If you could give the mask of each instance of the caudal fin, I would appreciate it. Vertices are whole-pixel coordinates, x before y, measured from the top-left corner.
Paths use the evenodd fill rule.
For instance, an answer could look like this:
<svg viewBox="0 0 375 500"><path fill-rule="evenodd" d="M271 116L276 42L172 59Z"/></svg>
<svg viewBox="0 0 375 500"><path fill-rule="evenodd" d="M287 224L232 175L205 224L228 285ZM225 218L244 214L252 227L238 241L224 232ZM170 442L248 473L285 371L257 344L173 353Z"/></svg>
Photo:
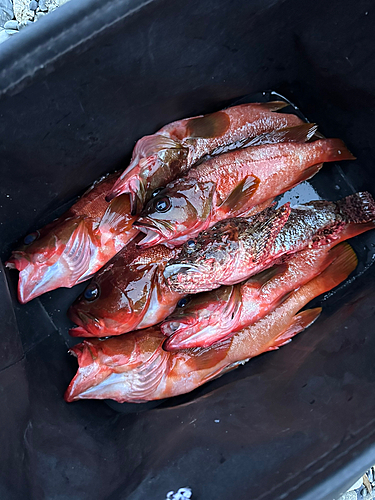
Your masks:
<svg viewBox="0 0 375 500"><path fill-rule="evenodd" d="M350 152L344 143L341 139L323 139L325 146L325 154L322 160L328 162L346 160L352 160L356 159L354 155Z"/></svg>
<svg viewBox="0 0 375 500"><path fill-rule="evenodd" d="M375 202L372 196L369 192L359 192L342 199L337 202L340 212L349 223L361 224L369 222L373 222L375 225Z"/></svg>

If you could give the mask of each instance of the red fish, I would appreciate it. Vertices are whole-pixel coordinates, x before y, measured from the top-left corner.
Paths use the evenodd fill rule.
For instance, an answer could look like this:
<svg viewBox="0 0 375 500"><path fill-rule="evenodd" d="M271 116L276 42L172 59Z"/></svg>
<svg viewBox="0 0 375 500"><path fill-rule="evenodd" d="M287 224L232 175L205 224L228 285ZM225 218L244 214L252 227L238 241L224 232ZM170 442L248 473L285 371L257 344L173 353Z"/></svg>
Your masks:
<svg viewBox="0 0 375 500"><path fill-rule="evenodd" d="M301 182L315 175L321 167L322 162L327 162L354 158L340 139L322 139L311 143L285 142L243 148L214 157L190 169L182 179L174 181L149 201L134 225L147 234L139 245L146 247L161 243L171 246L180 245L221 220L231 217L248 216L260 211L271 204L274 197L285 192ZM309 139L316 130L316 126L312 124L305 124L289 129L288 141L301 141Z"/></svg>
<svg viewBox="0 0 375 500"><path fill-rule="evenodd" d="M137 229L132 226L134 218L130 213L130 204L128 195L124 195L114 200L109 204L105 201L105 196L119 174L112 174L97 182L64 214L59 218L38 231L27 235L24 239L24 245L18 250L14 251L6 264L8 268L15 268L19 271L18 296L20 302L25 303L42 294L60 287L70 287L88 279L106 263L138 233Z"/></svg>
<svg viewBox="0 0 375 500"><path fill-rule="evenodd" d="M207 348L197 348L174 352L166 352L162 347L165 337L157 327L102 341L91 339L73 347L70 352L77 357L79 367L64 396L67 402L83 399L113 399L119 402L142 402L170 397L186 393L242 364L251 358L264 352L276 349L290 341L292 337L307 327L319 316L320 308L312 309L299 312L310 300L338 285L355 269L357 262L356 256L348 244L341 248L341 253L326 270L295 292L271 313L253 325L242 330L229 339Z"/></svg>
<svg viewBox="0 0 375 500"><path fill-rule="evenodd" d="M162 245L147 249L139 249L136 245L136 238L113 258L94 278L83 293L74 303L69 310L68 314L71 320L79 326L70 330L71 336L99 337L118 335L134 330L149 327L165 319L174 309L182 295L171 290L166 283L163 274L164 268L167 262L178 253L177 249L171 250Z"/></svg>
<svg viewBox="0 0 375 500"><path fill-rule="evenodd" d="M282 257L298 252L309 245L316 247L335 241L339 242L375 227L375 203L370 193L364 192L351 195L337 202L318 200L292 208L287 204L277 209L269 208L251 218L237 218L221 221L208 230L201 233L196 240L191 240L184 245L177 258L171 260L165 268L164 275L171 288L181 293L196 293L215 289L222 285L230 285L238 283L279 262Z"/></svg>
<svg viewBox="0 0 375 500"><path fill-rule="evenodd" d="M253 103L234 106L212 114L199 116L174 122L165 126L153 135L143 137L136 143L130 164L118 180L108 196L108 200L123 193L130 193L132 206L132 213L136 213L150 197L153 191L165 185L179 176L205 155L212 153L218 148L277 129L294 126L303 122L294 115L274 112L288 105L284 102L275 101L268 103Z"/></svg>
<svg viewBox="0 0 375 500"><path fill-rule="evenodd" d="M307 248L290 257L286 263L275 266L239 284L230 286L222 286L216 290L181 299L177 308L161 325L161 331L169 337L164 344L164 349L170 351L199 347L207 347L228 337L234 333L255 323L278 306L295 290L304 285L323 271L341 254L343 242L339 246L335 240L328 244L317 248Z"/></svg>

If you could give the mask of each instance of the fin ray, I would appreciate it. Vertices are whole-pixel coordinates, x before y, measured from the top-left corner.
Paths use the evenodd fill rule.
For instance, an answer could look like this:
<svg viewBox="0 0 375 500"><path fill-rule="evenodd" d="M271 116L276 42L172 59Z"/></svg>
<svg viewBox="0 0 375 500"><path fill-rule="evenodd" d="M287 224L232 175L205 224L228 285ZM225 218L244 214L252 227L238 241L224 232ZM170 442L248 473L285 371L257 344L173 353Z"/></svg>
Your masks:
<svg viewBox="0 0 375 500"><path fill-rule="evenodd" d="M288 328L285 330L274 339L272 341L266 350L267 351L277 350L280 347L290 342L294 336L301 332L311 325L312 323L316 321L320 314L321 314L322 308L318 307L319 308L305 310L293 316Z"/></svg>
<svg viewBox="0 0 375 500"><path fill-rule="evenodd" d="M240 211L243 207L254 194L256 191L261 181L255 176L249 175L244 178L231 192L228 196L222 203L220 206L220 210L228 213L231 212L236 212Z"/></svg>

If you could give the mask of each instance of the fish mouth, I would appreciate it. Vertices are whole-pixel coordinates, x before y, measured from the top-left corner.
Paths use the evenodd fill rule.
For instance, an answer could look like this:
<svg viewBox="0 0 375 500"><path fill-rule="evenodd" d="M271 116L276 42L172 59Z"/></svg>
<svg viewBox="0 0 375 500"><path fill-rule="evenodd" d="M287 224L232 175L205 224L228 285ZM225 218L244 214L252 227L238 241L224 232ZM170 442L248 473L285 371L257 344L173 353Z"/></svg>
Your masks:
<svg viewBox="0 0 375 500"><path fill-rule="evenodd" d="M212 338L211 329L207 329L207 327L199 328L199 322L191 318L192 322L187 321L184 323L179 323L177 328L165 341L163 345L163 349L170 352L197 347L206 347L213 344L216 340ZM164 334L165 330L167 331L177 325L173 325L173 320L170 324L166 323L163 329L164 324L161 325L161 329Z"/></svg>
<svg viewBox="0 0 375 500"><path fill-rule="evenodd" d="M94 345L88 341L84 341L83 343L73 347L69 351L70 354L74 355L77 359L79 367L76 374L69 385L64 395L64 399L68 402L70 402L85 398L85 393L91 391L111 375L111 369L95 361L94 356L96 356L98 352Z"/></svg>
<svg viewBox="0 0 375 500"><path fill-rule="evenodd" d="M145 202L145 191L142 183L139 178L135 175L128 180L127 177L129 177L125 174L118 179L114 185L111 191L106 195L105 200L109 202L122 194L128 194L130 199L130 207L131 215L135 215L141 211Z"/></svg>
<svg viewBox="0 0 375 500"><path fill-rule="evenodd" d="M31 263L25 256L20 253L13 255L6 263L6 267L10 269L16 269L19 271L18 286L18 299L21 304L24 304L39 296L56 288L55 284L59 279L59 270L54 266L39 265ZM62 283L58 286L64 286Z"/></svg>
<svg viewBox="0 0 375 500"><path fill-rule="evenodd" d="M171 319L164 322L159 326L161 330L164 335L169 337L175 334L185 332L190 335L191 329L195 326L197 322L195 317L191 317L187 318L185 317L183 321L176 318L171 317Z"/></svg>
<svg viewBox="0 0 375 500"><path fill-rule="evenodd" d="M17 251L12 253L11 257L5 262L5 266L10 269L15 269L21 272L23 270L30 264L30 262L27 258L25 253L23 252Z"/></svg>
<svg viewBox="0 0 375 500"><path fill-rule="evenodd" d="M152 223L145 218L140 218L132 225L147 235L141 240L136 245L142 248L147 248L155 245L161 243L165 242L172 238L173 232L167 227L162 224L158 225L153 222Z"/></svg>
<svg viewBox="0 0 375 500"><path fill-rule="evenodd" d="M81 311L77 311L72 307L70 307L67 314L70 320L79 326L74 327L69 330L69 334L74 337L100 337L105 335L102 332L103 326L100 321L94 316L92 314Z"/></svg>

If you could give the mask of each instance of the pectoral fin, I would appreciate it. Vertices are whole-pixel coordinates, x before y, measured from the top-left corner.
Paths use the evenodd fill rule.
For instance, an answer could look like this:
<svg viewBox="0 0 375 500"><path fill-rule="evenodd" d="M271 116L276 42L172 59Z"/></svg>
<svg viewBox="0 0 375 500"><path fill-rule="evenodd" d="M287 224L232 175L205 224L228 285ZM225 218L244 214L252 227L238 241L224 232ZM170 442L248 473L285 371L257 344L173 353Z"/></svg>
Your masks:
<svg viewBox="0 0 375 500"><path fill-rule="evenodd" d="M281 265L276 265L257 274L248 279L243 285L243 286L249 285L255 283L259 284L261 288L265 286L268 282L272 280L276 277L284 273L287 269L287 264L279 264Z"/></svg>
<svg viewBox="0 0 375 500"><path fill-rule="evenodd" d="M260 183L260 179L255 176L249 175L242 180L223 202L220 206L220 210L228 214L234 213L238 213L245 209L246 205L251 197L253 196L257 189Z"/></svg>
<svg viewBox="0 0 375 500"><path fill-rule="evenodd" d="M196 138L213 138L222 136L228 129L230 125L230 119L227 113L220 111L219 112L213 113L189 120L187 127L187 133L189 137Z"/></svg>
<svg viewBox="0 0 375 500"><path fill-rule="evenodd" d="M176 149L181 148L180 143L170 138L160 134L153 134L155 135L145 136L137 142L136 147L135 145L133 156L137 155L141 158L146 158L155 154L162 150L169 149Z"/></svg>
<svg viewBox="0 0 375 500"><path fill-rule="evenodd" d="M111 201L108 206L106 211L103 216L99 225L98 230L102 233L115 233L121 230L125 231L130 229L134 219L131 215L130 199L128 194L122 194Z"/></svg>

